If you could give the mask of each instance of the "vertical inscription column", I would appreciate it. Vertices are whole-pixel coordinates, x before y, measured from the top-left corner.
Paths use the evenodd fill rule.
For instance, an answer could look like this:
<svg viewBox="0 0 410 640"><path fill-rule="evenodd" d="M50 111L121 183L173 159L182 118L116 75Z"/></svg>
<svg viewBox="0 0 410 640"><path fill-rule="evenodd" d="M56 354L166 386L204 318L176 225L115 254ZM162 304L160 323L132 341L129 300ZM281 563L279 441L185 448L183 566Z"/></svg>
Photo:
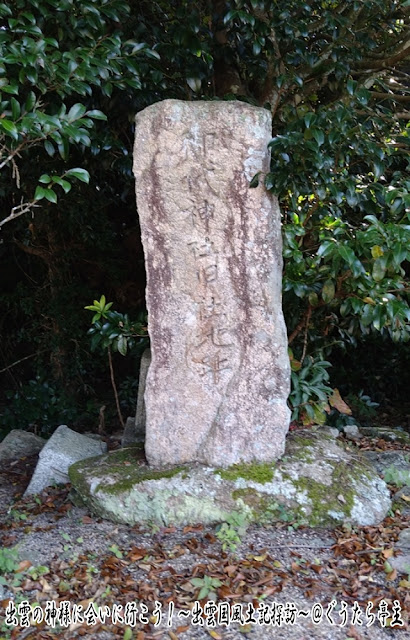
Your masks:
<svg viewBox="0 0 410 640"><path fill-rule="evenodd" d="M286 402L289 389L289 368L285 330L281 308L281 247L279 211L276 203L261 185L255 189L249 189L249 181L256 172L269 170L268 142L271 136L270 112L238 102L187 102L168 100L147 108L137 116L134 154L137 200L147 272L147 301L152 357L145 393L147 418L145 447L148 461L153 467L193 462L224 466L241 461L273 460L283 453L290 415Z"/></svg>

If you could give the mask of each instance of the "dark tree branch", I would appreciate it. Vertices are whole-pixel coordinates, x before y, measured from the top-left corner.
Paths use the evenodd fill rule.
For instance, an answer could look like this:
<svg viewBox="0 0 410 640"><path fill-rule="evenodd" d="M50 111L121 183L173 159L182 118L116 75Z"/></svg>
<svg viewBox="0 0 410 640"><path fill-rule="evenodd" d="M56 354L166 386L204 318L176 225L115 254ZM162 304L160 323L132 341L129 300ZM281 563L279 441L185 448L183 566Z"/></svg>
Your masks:
<svg viewBox="0 0 410 640"><path fill-rule="evenodd" d="M402 95L390 93L376 92L378 91L371 91L371 96L373 99L382 100L392 100L397 102L410 103L410 95Z"/></svg>
<svg viewBox="0 0 410 640"><path fill-rule="evenodd" d="M379 59L381 60L369 59L363 60L356 63L356 69L384 69L393 66L410 55L410 44L407 42L405 48L391 56L387 58Z"/></svg>

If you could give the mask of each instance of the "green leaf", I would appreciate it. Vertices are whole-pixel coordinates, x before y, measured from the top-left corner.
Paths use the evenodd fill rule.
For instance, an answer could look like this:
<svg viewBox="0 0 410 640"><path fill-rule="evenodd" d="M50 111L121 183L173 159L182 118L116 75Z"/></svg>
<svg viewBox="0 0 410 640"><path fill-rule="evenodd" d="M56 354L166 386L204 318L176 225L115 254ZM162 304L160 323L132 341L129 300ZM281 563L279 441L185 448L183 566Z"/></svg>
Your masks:
<svg viewBox="0 0 410 640"><path fill-rule="evenodd" d="M259 42L257 41L256 40L253 44L253 53L255 56L259 55L259 54L261 50L261 46Z"/></svg>
<svg viewBox="0 0 410 640"><path fill-rule="evenodd" d="M67 160L69 151L69 145L68 140L64 138L64 139L61 140L61 143L58 143L58 150L60 155L63 160Z"/></svg>
<svg viewBox="0 0 410 640"><path fill-rule="evenodd" d="M324 143L325 137L323 131L322 131L318 129L312 129L312 134L316 141L319 147Z"/></svg>
<svg viewBox="0 0 410 640"><path fill-rule="evenodd" d="M230 10L224 17L224 24L226 24L230 21L237 16L238 12L237 10Z"/></svg>
<svg viewBox="0 0 410 640"><path fill-rule="evenodd" d="M393 260L396 267L399 267L403 261L407 258L407 254L408 252L407 247L401 245L403 244L399 243L398 243L394 245L393 252ZM381 256L377 256L375 257L379 257Z"/></svg>
<svg viewBox="0 0 410 640"><path fill-rule="evenodd" d="M0 15L4 16L7 15L12 15L12 11L9 6L6 5L8 4L1 3L0 6Z"/></svg>
<svg viewBox="0 0 410 640"><path fill-rule="evenodd" d="M79 103L77 103L72 106L67 115L67 119L69 122L73 122L75 120L82 117L86 112L86 108L83 104Z"/></svg>
<svg viewBox="0 0 410 640"><path fill-rule="evenodd" d="M51 178L48 174L44 174L39 178L39 182L44 184L48 184L50 183L52 179Z"/></svg>
<svg viewBox="0 0 410 640"><path fill-rule="evenodd" d="M71 189L71 184L67 181L59 177L55 176L52 179L54 183L55 183L62 187L65 193L68 193Z"/></svg>
<svg viewBox="0 0 410 640"><path fill-rule="evenodd" d="M266 176L264 181L266 189L269 190L273 190L274 186L275 186L274 179L274 174L272 173L268 173Z"/></svg>
<svg viewBox="0 0 410 640"><path fill-rule="evenodd" d="M20 116L21 112L21 108L19 102L13 97L12 96L10 103L11 101L12 112L13 118L14 120L18 120Z"/></svg>
<svg viewBox="0 0 410 640"><path fill-rule="evenodd" d="M195 78L191 77L189 78L187 78L186 81L188 85L191 89L192 91L196 92L196 93L200 91L201 87L201 81L199 78Z"/></svg>
<svg viewBox="0 0 410 640"><path fill-rule="evenodd" d="M46 197L46 193L47 189L43 188L44 187L37 186L34 197L35 202L36 201L42 199Z"/></svg>
<svg viewBox="0 0 410 640"><path fill-rule="evenodd" d="M373 279L377 282L380 282L384 278L386 271L386 259L385 257L381 257L376 259L373 265L372 275Z"/></svg>
<svg viewBox="0 0 410 640"><path fill-rule="evenodd" d="M18 95L19 89L18 84L15 82L10 82L10 84L3 85L0 90L10 94Z"/></svg>
<svg viewBox="0 0 410 640"><path fill-rule="evenodd" d="M118 341L118 351L121 355L125 356L127 352L127 346L128 346L126 337L122 335L123 336L119 336Z"/></svg>
<svg viewBox="0 0 410 640"><path fill-rule="evenodd" d="M55 192L51 189L48 189L48 188L44 190L45 192L44 197L48 200L53 203L56 203L57 201L57 196Z"/></svg>
<svg viewBox="0 0 410 640"><path fill-rule="evenodd" d="M26 112L30 112L33 108L36 102L36 96L34 92L30 91L26 99L25 106L24 108Z"/></svg>
<svg viewBox="0 0 410 640"><path fill-rule="evenodd" d="M260 176L262 172L257 172L250 182L249 187L252 188L256 188L259 184L259 176Z"/></svg>
<svg viewBox="0 0 410 640"><path fill-rule="evenodd" d="M350 265L351 265L355 262L356 258L354 252L351 248L346 245L340 245L339 248L339 254L342 258L344 260Z"/></svg>
<svg viewBox="0 0 410 640"><path fill-rule="evenodd" d="M318 256L323 257L329 256L331 254L336 250L337 250L337 244L335 241L331 240L326 240L320 245L318 250L317 253Z"/></svg>
<svg viewBox="0 0 410 640"><path fill-rule="evenodd" d="M396 198L390 208L391 212L394 214L396 214L401 209L403 204L403 200L400 198Z"/></svg>
<svg viewBox="0 0 410 640"><path fill-rule="evenodd" d="M86 116L94 119L107 121L107 117L102 111L96 110L92 110L87 112L86 111Z"/></svg>
<svg viewBox="0 0 410 640"><path fill-rule="evenodd" d="M356 85L357 87L357 82L355 81L351 78L349 78L346 86L348 93L353 96L355 91Z"/></svg>
<svg viewBox="0 0 410 640"><path fill-rule="evenodd" d="M380 178L383 173L384 169L384 164L378 161L375 161L373 167L373 172L376 180Z"/></svg>
<svg viewBox="0 0 410 640"><path fill-rule="evenodd" d="M80 168L73 168L75 169L71 169L64 174L67 177L74 177L88 184L89 182L90 177L89 172L84 169Z"/></svg>
<svg viewBox="0 0 410 640"><path fill-rule="evenodd" d="M47 139L44 143L44 147L49 156L53 156L55 153L55 149L53 144L48 140Z"/></svg>
<svg viewBox="0 0 410 640"><path fill-rule="evenodd" d="M5 119L0 119L0 124L3 129L14 139L17 140L18 138L18 130L16 126L12 121Z"/></svg>
<svg viewBox="0 0 410 640"><path fill-rule="evenodd" d="M309 129L311 124L315 119L315 114L311 112L305 114L304 119L305 125L307 129Z"/></svg>
<svg viewBox="0 0 410 640"><path fill-rule="evenodd" d="M324 283L322 290L322 298L324 302L329 303L334 298L335 294L335 285L333 281L329 279Z"/></svg>
<svg viewBox="0 0 410 640"><path fill-rule="evenodd" d="M198 587L202 587L204 583L204 579L202 578L191 578L190 581L193 586Z"/></svg>
<svg viewBox="0 0 410 640"><path fill-rule="evenodd" d="M124 640L132 640L133 636L133 632L131 628L129 627L127 627L124 632L123 639Z"/></svg>
<svg viewBox="0 0 410 640"><path fill-rule="evenodd" d="M201 588L198 595L198 600L201 600L207 596L209 592L209 588L206 586L205 586Z"/></svg>

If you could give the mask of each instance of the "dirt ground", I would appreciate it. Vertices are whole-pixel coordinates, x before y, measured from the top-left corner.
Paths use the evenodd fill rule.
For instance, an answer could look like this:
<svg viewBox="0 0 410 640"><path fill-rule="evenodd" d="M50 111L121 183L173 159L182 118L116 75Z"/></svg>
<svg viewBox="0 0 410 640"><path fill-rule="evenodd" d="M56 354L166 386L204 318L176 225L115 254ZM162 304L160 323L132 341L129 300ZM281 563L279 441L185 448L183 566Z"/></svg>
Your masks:
<svg viewBox="0 0 410 640"><path fill-rule="evenodd" d="M410 527L410 517L406 508L391 513L380 525L373 527L342 527L335 530L300 528L287 521L265 526L250 525L235 548L223 550L215 527L192 526L160 528L127 527L98 518L71 503L68 486L50 488L38 496L22 499L22 494L30 479L37 457L18 460L0 471L0 532L3 548L19 548L12 572L4 573L1 600L3 615L11 599L17 609L25 601L44 610L53 600L61 609L63 601L82 606L92 624L62 620L54 628L44 622L28 627L6 625L1 616L0 638L39 640L52 638L73 639L83 637L102 640L199 639L288 638L292 640L324 639L345 640L410 638L409 621L410 598L408 577L397 573L389 564L389 559L398 554L395 543L401 530ZM376 450L397 446L367 439L362 445ZM226 625L226 611L233 615L234 607L239 620ZM102 613L113 614L114 610L125 618L116 621ZM162 617L152 615L156 606ZM100 618L93 619L93 608ZM256 623L259 614L263 623Z"/></svg>

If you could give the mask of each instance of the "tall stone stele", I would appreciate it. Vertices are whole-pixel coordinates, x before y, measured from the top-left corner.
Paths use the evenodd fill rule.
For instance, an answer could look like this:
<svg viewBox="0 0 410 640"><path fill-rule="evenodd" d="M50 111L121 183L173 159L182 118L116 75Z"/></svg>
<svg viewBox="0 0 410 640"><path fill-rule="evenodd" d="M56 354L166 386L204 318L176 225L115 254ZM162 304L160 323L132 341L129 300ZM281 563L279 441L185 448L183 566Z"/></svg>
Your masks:
<svg viewBox="0 0 410 640"><path fill-rule="evenodd" d="M289 423L287 401L290 374L286 335L281 305L281 278L282 266L280 220L277 202L265 189L262 178L257 188L250 188L250 181L257 172L268 173L270 156L267 144L271 137L271 119L269 111L238 102L189 102L167 100L148 107L137 115L134 155L137 201L147 273L147 300L152 359L148 374L145 396L147 421L145 449L148 462L155 467L193 462L221 467L240 462L270 461L282 456Z"/></svg>

